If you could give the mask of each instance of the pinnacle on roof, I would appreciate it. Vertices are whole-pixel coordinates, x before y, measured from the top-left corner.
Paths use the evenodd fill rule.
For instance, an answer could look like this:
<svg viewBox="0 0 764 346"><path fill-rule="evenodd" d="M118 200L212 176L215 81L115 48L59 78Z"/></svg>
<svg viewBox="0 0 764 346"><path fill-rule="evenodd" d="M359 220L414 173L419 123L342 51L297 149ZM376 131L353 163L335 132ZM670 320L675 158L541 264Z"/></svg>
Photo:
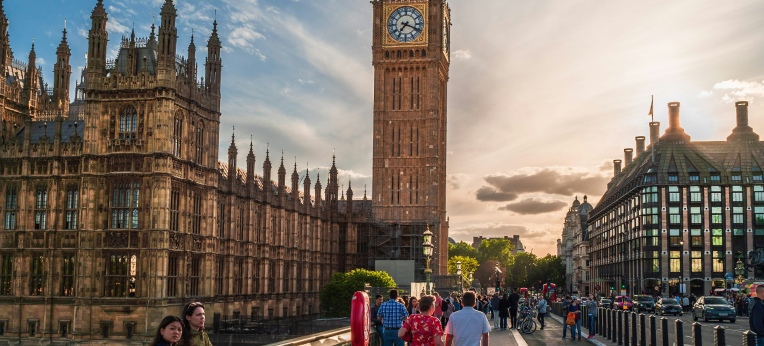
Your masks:
<svg viewBox="0 0 764 346"><path fill-rule="evenodd" d="M103 2L103 0L98 0L96 5L93 10L91 14L91 19L92 19L97 16L106 16L106 11Z"/></svg>

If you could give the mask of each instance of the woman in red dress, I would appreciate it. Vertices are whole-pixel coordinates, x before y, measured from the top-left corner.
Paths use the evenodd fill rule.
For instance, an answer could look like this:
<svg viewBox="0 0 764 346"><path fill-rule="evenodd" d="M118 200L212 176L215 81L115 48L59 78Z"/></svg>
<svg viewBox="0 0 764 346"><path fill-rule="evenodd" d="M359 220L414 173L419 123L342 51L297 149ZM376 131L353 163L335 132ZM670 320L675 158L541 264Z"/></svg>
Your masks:
<svg viewBox="0 0 764 346"><path fill-rule="evenodd" d="M398 336L403 338L405 334L410 332L412 337L409 346L443 346L443 329L440 321L437 317L432 316L435 310L434 305L435 297L428 295L421 298L419 302L419 306L420 314L410 315L398 332Z"/></svg>

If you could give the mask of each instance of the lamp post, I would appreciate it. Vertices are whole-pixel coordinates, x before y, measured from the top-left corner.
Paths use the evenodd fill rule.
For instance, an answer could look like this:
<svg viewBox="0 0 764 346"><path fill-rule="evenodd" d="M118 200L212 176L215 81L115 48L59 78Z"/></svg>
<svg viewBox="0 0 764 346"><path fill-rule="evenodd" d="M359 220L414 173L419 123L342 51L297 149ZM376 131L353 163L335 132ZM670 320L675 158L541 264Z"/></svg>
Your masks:
<svg viewBox="0 0 764 346"><path fill-rule="evenodd" d="M459 292L461 295L463 287L462 269L462 263L461 261L457 261L456 266L456 273L458 277L459 281Z"/></svg>
<svg viewBox="0 0 764 346"><path fill-rule="evenodd" d="M745 280L744 276L746 271L745 266L741 259L742 258L738 258L735 268L735 273L737 276L736 280L739 285L742 285Z"/></svg>
<svg viewBox="0 0 764 346"><path fill-rule="evenodd" d="M432 233L429 228L428 224L425 231L423 234L423 253L426 258L426 267L425 271L426 277L426 293L431 295L430 276L432 272L430 268L430 262L434 247L432 243Z"/></svg>

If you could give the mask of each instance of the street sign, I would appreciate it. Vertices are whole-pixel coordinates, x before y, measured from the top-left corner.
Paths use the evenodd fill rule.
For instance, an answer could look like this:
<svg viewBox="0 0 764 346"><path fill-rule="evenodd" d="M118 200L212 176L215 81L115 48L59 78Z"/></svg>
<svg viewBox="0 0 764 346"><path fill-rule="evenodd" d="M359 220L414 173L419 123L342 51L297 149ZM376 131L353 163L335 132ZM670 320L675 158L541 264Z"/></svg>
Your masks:
<svg viewBox="0 0 764 346"><path fill-rule="evenodd" d="M728 281L732 281L734 277L733 274L728 272L729 273L725 273L725 279Z"/></svg>

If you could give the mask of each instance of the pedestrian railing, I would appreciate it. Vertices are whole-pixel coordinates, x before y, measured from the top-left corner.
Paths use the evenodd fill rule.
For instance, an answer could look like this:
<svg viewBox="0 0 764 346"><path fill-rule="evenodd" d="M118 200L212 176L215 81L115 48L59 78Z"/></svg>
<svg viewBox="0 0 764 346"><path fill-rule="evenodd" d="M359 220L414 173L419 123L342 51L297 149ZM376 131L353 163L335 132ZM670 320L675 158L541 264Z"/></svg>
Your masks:
<svg viewBox="0 0 764 346"><path fill-rule="evenodd" d="M598 307L595 329L598 335L619 345L632 346L658 346L657 339L658 328L656 315L647 315L626 310L614 309L609 309ZM719 325L712 327L714 340L702 340L702 329L710 326L704 326L697 322L691 324L692 346L710 345L717 346L727 346L725 328ZM676 345L684 345L684 322L678 319L674 320L673 339L670 335L669 320L665 317L660 317L661 342L663 346ZM756 333L746 329L742 336L742 346L754 346L756 342ZM582 327L589 329L589 319L587 306L581 305L581 319ZM551 313L561 316L565 320L562 303L551 303ZM649 330L649 338L646 336Z"/></svg>

